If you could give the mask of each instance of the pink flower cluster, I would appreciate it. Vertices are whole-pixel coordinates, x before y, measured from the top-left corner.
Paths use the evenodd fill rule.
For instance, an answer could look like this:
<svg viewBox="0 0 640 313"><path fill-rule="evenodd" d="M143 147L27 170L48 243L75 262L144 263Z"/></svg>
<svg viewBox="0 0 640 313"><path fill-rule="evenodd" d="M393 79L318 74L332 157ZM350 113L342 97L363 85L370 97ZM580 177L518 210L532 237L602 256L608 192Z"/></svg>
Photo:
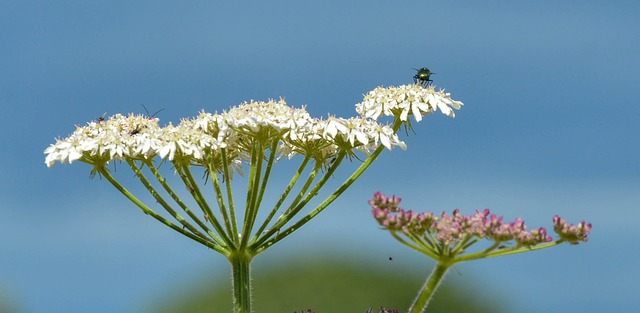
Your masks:
<svg viewBox="0 0 640 313"><path fill-rule="evenodd" d="M561 239L575 245L579 243L580 241L585 242L588 240L588 236L592 228L592 224L582 221L576 225L569 224L563 219L561 219L557 214L553 218L554 227L554 231L559 235Z"/></svg>
<svg viewBox="0 0 640 313"><path fill-rule="evenodd" d="M463 240L474 238L480 239L485 238L497 242L515 241L518 246L532 246L541 243L554 241L552 237L547 235L546 229L542 227L528 231L524 221L520 218L516 218L513 222L504 222L502 216L498 217L487 209L468 216L462 215L457 208L451 215L444 212L437 216L431 212L421 213L416 213L410 210L406 211L398 206L402 199L395 196L388 197L377 191L369 202L372 207L372 213L374 217L382 227L394 233L401 232L411 238L434 238L439 242L445 245L455 244ZM577 225L571 225L556 215L554 219L554 230L559 236L561 241L566 241L572 244L576 244L580 241L586 242L592 224L587 224L583 221Z"/></svg>

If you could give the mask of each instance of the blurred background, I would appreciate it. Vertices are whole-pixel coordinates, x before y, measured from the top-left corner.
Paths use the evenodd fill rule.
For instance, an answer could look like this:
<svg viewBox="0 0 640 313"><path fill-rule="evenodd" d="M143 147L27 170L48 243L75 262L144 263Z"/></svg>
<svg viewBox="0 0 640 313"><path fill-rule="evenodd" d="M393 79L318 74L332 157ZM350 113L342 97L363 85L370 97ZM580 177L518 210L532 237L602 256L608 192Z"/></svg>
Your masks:
<svg viewBox="0 0 640 313"><path fill-rule="evenodd" d="M280 1L235 3L144 1L0 1L0 139L4 146L0 159L0 312L168 312L220 292L228 302L230 268L224 258L177 234L141 213L104 180L89 178L89 166L82 164L45 166L43 150L58 137L67 137L76 127L104 114L144 113L141 103L158 115L162 124L197 115L199 110L220 111L244 101L284 97L291 106L305 106L313 116L355 116L354 105L374 87L412 83L413 68L428 67L436 84L466 104L454 120L436 113L415 126L416 133L402 137L410 148L384 152L370 170L342 197L309 224L253 261L257 312L291 312L311 307L318 312L361 312L382 306L405 309L433 265L430 260L400 245L378 227L366 202L376 190L401 196L406 209L437 211L458 209L467 214L486 207L508 219L522 216L530 227L549 226L556 213L575 223L584 218L595 225L589 242L578 246L564 246L533 253L461 264L449 274L445 287L455 291L448 305L468 301L489 312L637 312L640 307L638 257L640 177L638 134L640 53L640 3L636 1L509 1L445 1ZM331 306L337 296L345 305L344 311ZM122 170L119 177L132 182L130 172ZM230 305L220 303L219 312L230 310ZM276 290L280 296L265 296Z"/></svg>

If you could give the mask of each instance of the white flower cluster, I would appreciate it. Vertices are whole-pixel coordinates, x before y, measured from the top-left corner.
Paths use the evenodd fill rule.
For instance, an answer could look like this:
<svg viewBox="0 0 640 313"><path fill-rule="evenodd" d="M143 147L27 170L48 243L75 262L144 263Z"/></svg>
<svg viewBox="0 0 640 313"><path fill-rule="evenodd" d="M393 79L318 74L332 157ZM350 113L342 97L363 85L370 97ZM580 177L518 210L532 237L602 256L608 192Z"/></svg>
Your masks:
<svg viewBox="0 0 640 313"><path fill-rule="evenodd" d="M451 117L455 117L455 113L451 108L460 109L464 103L451 99L450 93L446 93L442 90L436 91L432 86L425 88L417 84L386 88L379 87L371 91L365 96L363 101L356 105L356 111L362 116L372 119L377 119L382 115L399 117L401 121L406 122L409 114L412 114L417 122L421 121L423 116L432 113L438 109L444 114Z"/></svg>
<svg viewBox="0 0 640 313"><path fill-rule="evenodd" d="M58 139L44 151L47 156L45 162L49 168L57 161L64 163L71 163L76 160L81 160L88 163L100 162L100 160L121 159L131 156L152 156L161 143L158 135L163 131L158 125L158 119L150 118L140 115L130 115L126 117L118 113L107 120L102 119L90 122L85 127L78 126L71 135L63 140Z"/></svg>
<svg viewBox="0 0 640 313"><path fill-rule="evenodd" d="M58 139L43 152L47 155L45 162L48 167L52 167L55 162L68 163L78 160L92 164L104 164L114 160L137 159L151 159L157 156L170 160L180 159L195 163L205 164L225 151L228 160L236 165L243 160L247 160L255 143L260 143L264 150L276 143L279 151L283 156L291 157L297 154L303 154L323 161L335 155L340 151L355 149L367 153L381 145L389 149L395 146L406 148L404 142L400 141L391 127L379 124L372 120L362 117L347 119L332 117L325 120L312 118L304 108L288 107L284 100L264 102L247 102L220 114L212 114L203 112L196 118L183 120L176 126L170 124L164 127L158 126L158 119L139 115L125 116L118 114L109 118L90 122L85 126L80 126L66 139Z"/></svg>
<svg viewBox="0 0 640 313"><path fill-rule="evenodd" d="M381 115L393 116L405 123L411 113L419 123L423 116L432 113L437 109L451 117L455 116L452 108L460 109L463 104L450 98L450 94L417 85L404 85L399 87L377 88L365 95L363 102L356 105L356 110L361 116L347 119L330 116L326 119L312 118L304 108L289 107L284 100L264 102L251 101L232 108L227 112L212 114L203 112L196 118L183 120L176 126L170 124L164 127L158 126L158 119L139 115L125 116L118 114L106 119L101 118L78 127L68 138L57 140L45 150L47 167L52 167L55 162L68 163L78 160L91 164L104 164L114 160L139 159L151 159L157 156L163 159L200 164L219 162L221 153L238 168L243 161L247 161L257 143L261 150L276 146L281 157L291 157L301 154L323 162L342 151L352 154L356 151L369 153L381 145L390 150L396 146L406 150L405 142L400 141L392 127L375 122Z"/></svg>

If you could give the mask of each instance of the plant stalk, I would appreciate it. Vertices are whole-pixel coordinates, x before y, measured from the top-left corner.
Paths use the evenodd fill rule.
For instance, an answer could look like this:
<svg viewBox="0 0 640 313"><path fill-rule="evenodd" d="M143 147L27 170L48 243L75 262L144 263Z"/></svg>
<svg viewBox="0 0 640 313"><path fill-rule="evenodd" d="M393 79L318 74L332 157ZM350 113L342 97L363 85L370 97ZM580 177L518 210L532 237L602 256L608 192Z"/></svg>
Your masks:
<svg viewBox="0 0 640 313"><path fill-rule="evenodd" d="M253 256L245 251L233 251L228 257L231 264L232 270L233 305L233 313L252 313L251 289L250 266Z"/></svg>
<svg viewBox="0 0 640 313"><path fill-rule="evenodd" d="M429 277L423 286L420 290L416 298L409 309L409 313L421 313L426 312L427 307L437 288L440 283L451 265L449 264L438 263Z"/></svg>

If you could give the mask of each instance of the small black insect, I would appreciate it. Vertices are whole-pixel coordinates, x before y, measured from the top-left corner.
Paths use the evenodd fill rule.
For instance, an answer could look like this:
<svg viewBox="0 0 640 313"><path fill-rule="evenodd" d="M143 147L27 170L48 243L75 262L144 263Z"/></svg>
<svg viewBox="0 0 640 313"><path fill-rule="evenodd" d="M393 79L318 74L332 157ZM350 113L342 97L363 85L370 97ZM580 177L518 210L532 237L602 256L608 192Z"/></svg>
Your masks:
<svg viewBox="0 0 640 313"><path fill-rule="evenodd" d="M96 122L99 123L103 122L104 120L105 122L105 115L108 113L106 112L104 113L99 117L96 118Z"/></svg>
<svg viewBox="0 0 640 313"><path fill-rule="evenodd" d="M131 131L130 130L129 135L131 135L131 136L139 134L142 130L144 128L146 128L146 126L139 126L137 127Z"/></svg>
<svg viewBox="0 0 640 313"><path fill-rule="evenodd" d="M141 104L145 111L147 113L146 118L151 120L152 119L159 113L166 109L164 109L164 108L155 112L154 114L150 114L148 110L144 104ZM137 126L136 128L129 132L129 135L133 136L134 135L140 134L144 128L147 128L146 124L141 126Z"/></svg>
<svg viewBox="0 0 640 313"><path fill-rule="evenodd" d="M428 68L421 68L417 69L413 68L418 72L413 77L414 83L421 85L424 87L426 87L430 86L433 82L430 78L431 75L436 73L431 72Z"/></svg>

